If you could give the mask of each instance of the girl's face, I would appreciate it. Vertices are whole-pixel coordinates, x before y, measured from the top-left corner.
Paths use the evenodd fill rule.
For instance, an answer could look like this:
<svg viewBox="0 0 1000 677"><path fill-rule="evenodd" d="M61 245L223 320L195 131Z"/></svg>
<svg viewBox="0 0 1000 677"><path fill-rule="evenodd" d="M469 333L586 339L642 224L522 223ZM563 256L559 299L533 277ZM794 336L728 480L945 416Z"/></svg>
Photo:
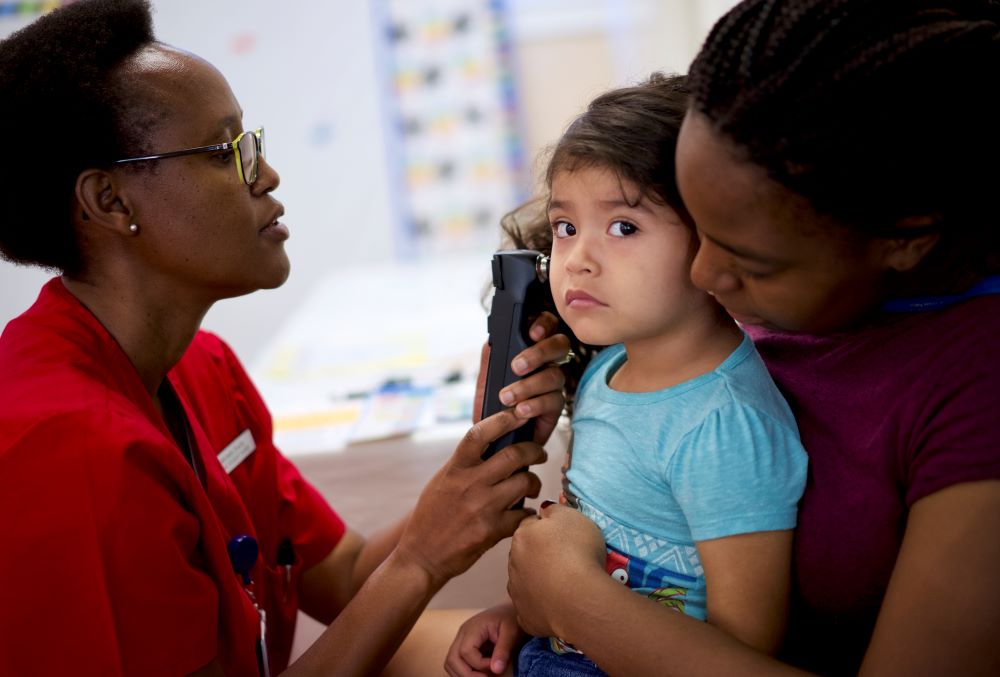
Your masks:
<svg viewBox="0 0 1000 677"><path fill-rule="evenodd" d="M616 173L600 167L586 167L571 171L560 171L553 176L548 217L554 233L550 266L550 285L558 311L581 341L596 345L608 345L620 342L631 344L658 337L681 326L695 312L703 312L714 305L708 297L693 286L688 273L694 244L691 230L672 208L641 197L637 186L621 180Z"/></svg>
<svg viewBox="0 0 1000 677"><path fill-rule="evenodd" d="M198 301L212 301L282 284L290 271L283 243L289 232L279 221L284 209L270 194L279 184L278 174L261 158L257 179L251 187L240 180L232 150L156 160L150 170L133 171L123 167L116 172L140 230L132 241L143 275L143 285L158 285ZM214 67L193 55L157 44L143 50L123 68L122 79L158 105L164 116L146 142L152 154L230 142L243 131L242 111L226 80Z"/></svg>
<svg viewBox="0 0 1000 677"><path fill-rule="evenodd" d="M694 284L714 295L733 317L743 324L759 324L791 331L825 333L849 327L878 305L883 295L886 267L884 246L879 241L863 237L813 210L807 200L770 179L762 168L739 158L736 147L718 132L703 115L691 111L684 121L678 143L676 162L679 189L698 230L700 246L690 271Z"/></svg>

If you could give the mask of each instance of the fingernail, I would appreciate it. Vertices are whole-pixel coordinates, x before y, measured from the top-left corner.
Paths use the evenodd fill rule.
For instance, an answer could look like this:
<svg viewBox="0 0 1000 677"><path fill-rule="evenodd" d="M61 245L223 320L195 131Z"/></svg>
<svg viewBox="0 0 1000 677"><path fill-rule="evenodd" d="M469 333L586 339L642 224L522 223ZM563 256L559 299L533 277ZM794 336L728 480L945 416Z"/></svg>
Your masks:
<svg viewBox="0 0 1000 677"><path fill-rule="evenodd" d="M499 659L493 662L492 669L495 674L500 674L505 670L506 666L506 662Z"/></svg>
<svg viewBox="0 0 1000 677"><path fill-rule="evenodd" d="M528 364L526 360L522 358L517 358L512 362L512 367L515 372L520 373L527 370Z"/></svg>
<svg viewBox="0 0 1000 677"><path fill-rule="evenodd" d="M552 505L555 505L555 502L550 500L543 500L540 505L540 509L544 509Z"/></svg>
<svg viewBox="0 0 1000 677"><path fill-rule="evenodd" d="M499 396L500 402L507 406L510 406L514 404L515 400L513 393L507 390L505 390L500 392Z"/></svg>
<svg viewBox="0 0 1000 677"><path fill-rule="evenodd" d="M544 336L544 329L539 325L535 325L530 329L529 334L531 338L537 341Z"/></svg>
<svg viewBox="0 0 1000 677"><path fill-rule="evenodd" d="M526 403L520 403L515 409L515 413L522 418L528 418L532 416L533 412L532 406Z"/></svg>

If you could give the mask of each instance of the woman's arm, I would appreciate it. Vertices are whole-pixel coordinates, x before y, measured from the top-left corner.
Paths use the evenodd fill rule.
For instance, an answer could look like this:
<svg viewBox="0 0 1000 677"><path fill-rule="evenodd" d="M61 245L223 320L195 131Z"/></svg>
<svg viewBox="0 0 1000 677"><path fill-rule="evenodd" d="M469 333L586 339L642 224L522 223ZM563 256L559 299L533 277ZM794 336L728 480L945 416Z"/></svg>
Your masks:
<svg viewBox="0 0 1000 677"><path fill-rule="evenodd" d="M376 568L385 560L395 547L410 515L408 515L387 529L382 530L367 540L357 532L348 530L327 557L303 573L299 586L300 609L311 617L325 624L330 625Z"/></svg>
<svg viewBox="0 0 1000 677"><path fill-rule="evenodd" d="M508 509L520 496L536 496L540 486L535 474L514 472L520 467L544 461L544 451L535 442L509 446L484 462L479 459L489 442L524 422L509 412L502 412L472 426L453 456L428 483L395 546L321 636L289 670L288 675L307 674L364 675L378 673L394 652L433 595L451 578L465 570L500 539L512 534L520 520L530 511ZM344 557L341 572L350 578L364 547L353 561ZM338 572L326 571L327 580Z"/></svg>
<svg viewBox="0 0 1000 677"><path fill-rule="evenodd" d="M778 675L803 673L767 656L713 626L659 606L610 579L603 570L603 545L599 531L591 522L571 509L554 505L542 511L541 519L527 518L512 540L508 590L517 608L519 621L530 634L554 634L573 643L611 674L648 675ZM861 674L894 675L933 674L1000 675L1000 646L996 633L1000 618L1000 481L957 484L918 501L911 511L904 540Z"/></svg>
<svg viewBox="0 0 1000 677"><path fill-rule="evenodd" d="M894 674L920 675L925 674L1000 675L1000 481L983 481L954 485L919 499L911 508L903 541L869 648L862 663L861 674L881 675Z"/></svg>

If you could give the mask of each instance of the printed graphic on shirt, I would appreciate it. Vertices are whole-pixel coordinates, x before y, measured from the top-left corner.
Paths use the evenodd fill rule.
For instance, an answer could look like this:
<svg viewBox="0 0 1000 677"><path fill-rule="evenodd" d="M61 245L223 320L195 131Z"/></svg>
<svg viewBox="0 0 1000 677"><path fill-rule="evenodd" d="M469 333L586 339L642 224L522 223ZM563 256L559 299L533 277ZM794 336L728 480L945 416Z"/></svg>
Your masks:
<svg viewBox="0 0 1000 677"><path fill-rule="evenodd" d="M655 537L621 523L597 509L586 501L568 498L569 503L594 522L600 529L609 548L624 553L631 553L630 557L642 562L646 569L640 571L638 563L633 565L644 580L651 579L654 584L657 576L673 574L681 577L679 584L690 585L705 574L694 544L678 543ZM629 587L648 588L652 587L643 582Z"/></svg>

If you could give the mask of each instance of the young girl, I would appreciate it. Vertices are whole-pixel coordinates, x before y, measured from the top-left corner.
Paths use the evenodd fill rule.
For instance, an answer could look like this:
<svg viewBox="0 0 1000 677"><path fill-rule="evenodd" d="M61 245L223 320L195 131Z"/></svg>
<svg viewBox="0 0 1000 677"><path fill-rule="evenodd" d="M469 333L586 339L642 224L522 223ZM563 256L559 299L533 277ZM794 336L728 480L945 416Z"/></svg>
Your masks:
<svg viewBox="0 0 1000 677"><path fill-rule="evenodd" d="M607 546L606 569L611 576L651 600L722 628L745 643L771 652L783 635L788 592L792 530L805 478L806 459L792 416L747 337L711 296L694 287L688 275L698 242L673 180L673 155L688 96L683 78L655 75L643 84L610 92L596 99L557 142L545 177L549 191L544 226L551 231L550 285L557 311L583 344L606 347L591 361L578 386L573 417L573 447L562 499L599 525ZM446 665L453 674L504 670L518 635L515 608L504 604L470 619L459 631ZM519 653L519 675L604 674L592 661L558 638L532 638ZM538 232L529 227L528 239L538 247ZM495 646L491 657L483 656L487 641ZM600 617L601 608L586 611Z"/></svg>

